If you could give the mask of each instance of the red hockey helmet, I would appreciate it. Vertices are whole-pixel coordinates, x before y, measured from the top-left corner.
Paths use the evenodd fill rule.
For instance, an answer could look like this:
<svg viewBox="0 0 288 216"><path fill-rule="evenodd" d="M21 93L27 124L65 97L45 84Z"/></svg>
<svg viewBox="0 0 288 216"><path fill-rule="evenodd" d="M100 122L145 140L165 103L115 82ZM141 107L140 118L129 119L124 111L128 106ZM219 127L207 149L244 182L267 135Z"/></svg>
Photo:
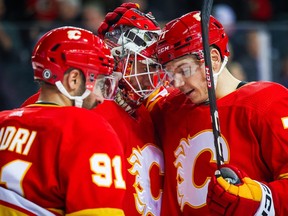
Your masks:
<svg viewBox="0 0 288 216"><path fill-rule="evenodd" d="M186 14L182 16L167 23L163 29L158 41L156 50L157 50L158 59L161 64L165 64L173 59L181 57L188 54L196 54L199 59L203 58L203 48L202 41L201 22L200 11L195 11ZM209 29L209 46L213 45L218 48L222 58L225 56L229 57L230 53L228 47L228 38L221 23L212 16L210 16Z"/></svg>
<svg viewBox="0 0 288 216"><path fill-rule="evenodd" d="M64 74L69 68L76 68L82 71L86 79L86 88L90 90L94 87L95 81L98 75L112 75L114 64L114 59L108 47L103 40L96 36L91 32L83 29L69 26L65 26L51 30L42 36L35 46L32 55L32 66L34 70L34 80L41 80L54 85L58 81L62 82Z"/></svg>

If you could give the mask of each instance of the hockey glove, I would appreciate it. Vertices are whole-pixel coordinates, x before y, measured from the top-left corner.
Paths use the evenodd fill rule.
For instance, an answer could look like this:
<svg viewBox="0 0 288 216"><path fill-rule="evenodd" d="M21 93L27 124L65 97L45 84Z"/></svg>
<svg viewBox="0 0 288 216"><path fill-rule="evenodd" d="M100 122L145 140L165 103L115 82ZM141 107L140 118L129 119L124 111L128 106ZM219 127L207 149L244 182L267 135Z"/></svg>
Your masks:
<svg viewBox="0 0 288 216"><path fill-rule="evenodd" d="M262 215L275 215L274 207L273 203L272 194L269 188L265 185L249 178L245 173L234 167L230 165L223 165L221 169L216 171L209 184L208 191L207 200L207 204L209 208L211 215L230 215L237 216Z"/></svg>
<svg viewBox="0 0 288 216"><path fill-rule="evenodd" d="M129 3L125 3L121 4L122 5L118 7L112 12L107 13L104 20L101 24L98 29L98 36L103 39L107 31L108 32L110 28L111 27L118 22L124 13L128 10L132 8L138 9L139 11L140 7L139 4L135 3L127 2Z"/></svg>

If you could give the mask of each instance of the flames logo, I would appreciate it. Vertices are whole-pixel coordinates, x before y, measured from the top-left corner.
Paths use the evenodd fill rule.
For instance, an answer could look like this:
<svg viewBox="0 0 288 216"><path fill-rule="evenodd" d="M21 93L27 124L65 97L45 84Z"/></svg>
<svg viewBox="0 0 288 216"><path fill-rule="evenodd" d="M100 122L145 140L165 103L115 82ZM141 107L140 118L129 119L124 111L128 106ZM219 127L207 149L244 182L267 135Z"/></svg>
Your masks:
<svg viewBox="0 0 288 216"><path fill-rule="evenodd" d="M210 131L205 131L200 133L194 137L188 137L188 139L181 139L179 144L174 153L175 158L174 165L177 170L177 195L178 203L182 211L185 205L188 205L193 208L200 208L206 204L206 198L208 189L208 185L210 178L208 175L206 179L201 185L196 185L194 178L198 177L194 172L197 160L202 153L208 151L211 153L211 157L210 163L216 163L216 156L214 153L214 142L213 133ZM223 145L223 154L224 158L228 158L228 152L227 143L221 138L221 142Z"/></svg>
<svg viewBox="0 0 288 216"><path fill-rule="evenodd" d="M162 191L158 193L161 195L158 197L154 197L151 192L150 174L149 174L152 167L154 165L158 166L160 171L160 175L164 175L164 167L163 154L161 150L157 147L153 145L145 145L142 149L138 148L134 148L131 155L128 159L129 163L133 166L129 170L130 174L135 175L134 189L135 188L134 198L136 207L139 213L143 216L153 215L158 216L160 215L160 211L162 196Z"/></svg>

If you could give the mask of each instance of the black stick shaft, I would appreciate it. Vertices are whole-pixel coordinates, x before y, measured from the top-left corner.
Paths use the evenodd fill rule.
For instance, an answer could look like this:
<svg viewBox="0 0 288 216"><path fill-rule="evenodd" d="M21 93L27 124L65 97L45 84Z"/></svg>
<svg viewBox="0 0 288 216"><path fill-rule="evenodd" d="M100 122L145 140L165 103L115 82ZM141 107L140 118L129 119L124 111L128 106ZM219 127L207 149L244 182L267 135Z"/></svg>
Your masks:
<svg viewBox="0 0 288 216"><path fill-rule="evenodd" d="M209 39L209 24L211 11L213 3L213 0L204 0L201 12L201 23L202 33L203 47L205 66L206 79L207 83L209 100L211 118L213 131L215 151L216 151L217 163L218 169L220 169L220 167L224 162L222 147L221 141L220 139L221 137L218 110L217 107L215 90L213 74L210 54Z"/></svg>

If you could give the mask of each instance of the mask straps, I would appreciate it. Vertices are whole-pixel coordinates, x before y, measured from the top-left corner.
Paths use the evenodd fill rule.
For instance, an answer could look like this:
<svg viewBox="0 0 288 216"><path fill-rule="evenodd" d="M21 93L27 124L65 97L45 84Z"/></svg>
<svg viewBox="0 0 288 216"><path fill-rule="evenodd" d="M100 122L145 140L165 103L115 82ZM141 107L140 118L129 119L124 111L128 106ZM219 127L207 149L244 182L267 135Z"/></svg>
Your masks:
<svg viewBox="0 0 288 216"><path fill-rule="evenodd" d="M55 82L55 84L59 91L64 95L71 100L74 100L75 102L75 107L77 107L81 108L83 104L83 100L90 95L91 91L87 89L86 90L81 96L71 96L67 91L61 82L62 81L59 81Z"/></svg>
<svg viewBox="0 0 288 216"><path fill-rule="evenodd" d="M223 62L219 71L216 73L213 72L214 84L215 89L216 89L218 77L222 72L226 65L228 61L228 57L226 56L224 56Z"/></svg>

